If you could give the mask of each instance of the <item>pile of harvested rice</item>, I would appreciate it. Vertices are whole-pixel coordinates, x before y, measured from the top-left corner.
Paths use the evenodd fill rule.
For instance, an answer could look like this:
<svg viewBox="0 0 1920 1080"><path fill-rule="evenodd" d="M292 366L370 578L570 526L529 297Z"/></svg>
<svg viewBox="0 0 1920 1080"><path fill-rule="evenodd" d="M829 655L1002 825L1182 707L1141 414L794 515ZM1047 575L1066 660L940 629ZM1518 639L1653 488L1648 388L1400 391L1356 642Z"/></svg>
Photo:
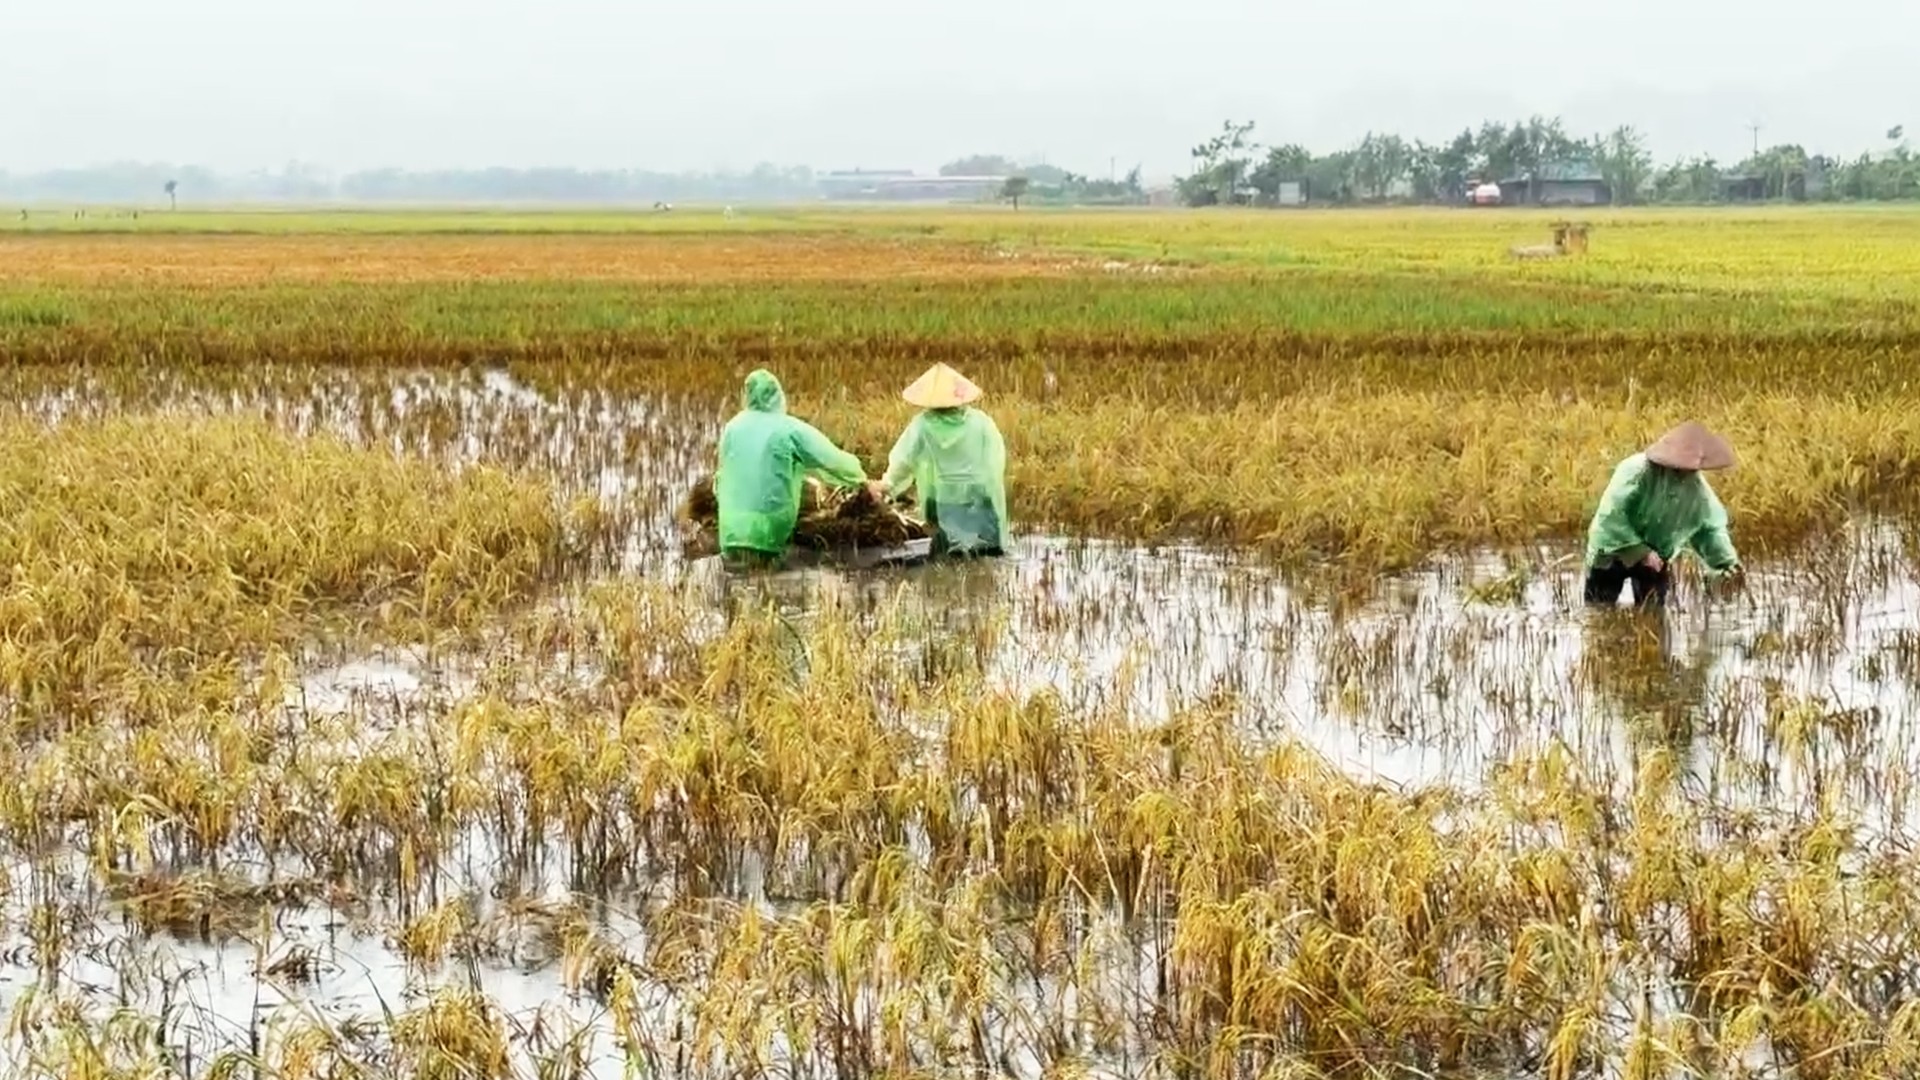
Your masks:
<svg viewBox="0 0 1920 1080"><path fill-rule="evenodd" d="M800 516L791 545L798 547L824 549L897 547L914 540L931 538L932 530L922 519L876 499L864 488L834 489L811 477L803 482ZM683 518L697 533L691 547L705 551L717 550L718 505L711 474L700 479L692 490L683 509Z"/></svg>

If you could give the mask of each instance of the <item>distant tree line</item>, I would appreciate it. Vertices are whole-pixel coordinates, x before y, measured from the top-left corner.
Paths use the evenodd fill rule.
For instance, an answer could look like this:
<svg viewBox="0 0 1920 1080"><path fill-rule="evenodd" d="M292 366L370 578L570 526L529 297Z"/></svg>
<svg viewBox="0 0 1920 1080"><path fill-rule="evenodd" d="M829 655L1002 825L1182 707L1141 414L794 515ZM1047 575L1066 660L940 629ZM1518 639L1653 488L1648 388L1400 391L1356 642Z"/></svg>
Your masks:
<svg viewBox="0 0 1920 1080"><path fill-rule="evenodd" d="M1853 200L1920 200L1920 161L1901 126L1888 131L1886 146L1847 159L1811 153L1799 145L1778 145L1733 164L1698 155L1656 166L1639 131L1623 126L1606 135L1573 136L1561 120L1536 117L1510 124L1490 121L1438 144L1370 131L1354 146L1330 153L1315 153L1298 144L1260 145L1251 122L1230 122L1192 150L1193 170L1176 181L1177 195L1186 205L1272 205L1297 184L1312 202L1343 204L1386 202L1449 203L1463 201L1475 184L1525 177L1544 169L1575 164L1600 176L1616 202L1705 203L1732 199ZM146 205L161 198L205 202L457 202L652 203L660 201L787 201L819 198L824 190L813 169L763 164L745 172L671 172L555 168L410 171L384 168L335 176L317 167L293 162L281 169L232 174L196 167L127 163L88 168L0 174L0 199ZM943 165L941 176L1008 179L988 196L1026 204L1123 205L1148 202L1139 167L1104 180L1049 164L1023 165L1004 155L976 154Z"/></svg>
<svg viewBox="0 0 1920 1080"><path fill-rule="evenodd" d="M1542 170L1574 164L1593 170L1609 188L1615 202L1705 203L1729 199L1888 200L1920 198L1920 158L1907 143L1902 126L1888 131L1888 147L1846 159L1812 154L1799 145L1780 145L1729 165L1701 155L1656 166L1640 132L1625 125L1606 135L1573 136L1560 119L1536 117L1510 124L1490 120L1439 144L1370 131L1352 148L1318 155L1297 144L1262 146L1253 139L1253 122L1226 121L1218 132L1192 149L1193 171L1176 182L1180 199L1190 206L1275 204L1289 185L1301 185L1311 201L1344 204L1376 202L1452 203L1465 200L1475 184L1527 177Z"/></svg>
<svg viewBox="0 0 1920 1080"><path fill-rule="evenodd" d="M666 173L635 170L582 170L565 168L445 170L376 169L334 176L316 167L293 162L280 169L228 175L199 167L128 163L80 169L0 174L0 199L144 204L178 197L202 203L292 203L333 201L411 203L532 201L556 203L648 204L660 201L789 201L822 197L821 177L810 168L764 164L746 172ZM994 197L1006 198L1015 189L1021 203L1060 204L1138 203L1146 199L1138 167L1119 179L1099 180L1049 164L1023 166L998 155L978 155L944 165L943 177L997 177L1022 181L1013 188L996 187Z"/></svg>
<svg viewBox="0 0 1920 1080"><path fill-rule="evenodd" d="M1022 165L1003 155L976 154L947 163L939 171L943 177L1000 177L1006 180L998 196L1012 202L1047 205L1131 205L1145 202L1147 197L1140 168L1136 165L1123 177L1099 179L1049 164Z"/></svg>
<svg viewBox="0 0 1920 1080"><path fill-rule="evenodd" d="M361 171L335 177L315 167L294 163L279 170L226 175L206 168L130 163L32 173L0 173L0 198L11 199L140 204L174 196L204 203L262 202L383 201L389 202L516 201L643 204L662 200L769 201L814 198L821 192L810 168L762 165L746 172L666 173L632 170L584 170L559 168L411 171L392 169Z"/></svg>

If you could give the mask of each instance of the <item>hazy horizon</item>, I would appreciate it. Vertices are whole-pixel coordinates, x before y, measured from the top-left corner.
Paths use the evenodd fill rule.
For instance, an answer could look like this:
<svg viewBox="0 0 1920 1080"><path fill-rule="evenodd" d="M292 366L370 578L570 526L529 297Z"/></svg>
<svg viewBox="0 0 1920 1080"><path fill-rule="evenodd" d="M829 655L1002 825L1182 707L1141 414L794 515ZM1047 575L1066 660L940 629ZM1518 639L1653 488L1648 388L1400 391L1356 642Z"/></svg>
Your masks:
<svg viewBox="0 0 1920 1080"><path fill-rule="evenodd" d="M910 168L926 172L967 153L1000 153L1101 175L1139 165L1153 178L1185 171L1189 149L1228 118L1256 120L1258 140L1328 151L1352 145L1369 129L1438 141L1482 120L1561 115L1574 135L1635 124L1659 160L1700 153L1735 161L1749 153L1757 120L1763 145L1790 142L1841 156L1882 148L1890 126L1920 123L1920 93L1900 68L1920 42L1920 5L1891 0L1843 0L1806 19L1798 9L1715 0L1621 0L1602 9L1475 14L1463 6L1381 0L1363 13L1224 0L1191 10L1064 0L1033 8L997 0L922 12L861 0L824 0L801 11L766 0L723 0L637 9L607 0L549 0L538 7L495 0L338 0L330 4L187 0L164 6L121 0L41 1L8 18L15 49L1 73L0 171L25 172L142 160L240 173L300 160L335 171L543 166L687 171L744 170L762 162L827 169Z"/></svg>

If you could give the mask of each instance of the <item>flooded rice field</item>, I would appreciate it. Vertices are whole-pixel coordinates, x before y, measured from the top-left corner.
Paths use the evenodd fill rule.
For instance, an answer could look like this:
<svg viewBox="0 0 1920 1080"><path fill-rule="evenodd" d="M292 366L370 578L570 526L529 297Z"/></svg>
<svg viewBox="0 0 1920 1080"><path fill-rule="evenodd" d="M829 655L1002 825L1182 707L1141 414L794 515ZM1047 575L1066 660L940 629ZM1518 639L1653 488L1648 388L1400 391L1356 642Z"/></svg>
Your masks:
<svg viewBox="0 0 1920 1080"><path fill-rule="evenodd" d="M593 497L607 523L553 583L482 644L351 640L316 645L256 674L237 723L286 735L286 746L243 753L251 784L224 811L249 823L216 849L182 808L143 795L48 833L46 848L18 852L1 889L0 1010L48 1020L47 1001L101 1018L99 1062L162 1047L172 1069L197 1076L223 1061L276 1062L275 1075L1176 1075L1165 1048L1252 1021L1215 1011L1181 877L1151 888L1152 854L1134 881L1078 882L1107 809L1041 836L986 818L1049 798L972 742L1033 748L1032 777L1056 771L1152 833L1153 802L1234 775L1128 792L1123 735L1156 724L1206 746L1216 720L1246 747L1300 747L1298 813L1339 811L1320 827L1358 830L1377 792L1449 802L1418 840L1387 826L1368 843L1488 843L1505 829L1516 868L1632 876L1563 821L1523 823L1517 807L1552 797L1543 776L1572 777L1588 813L1649 815L1648 768L1664 770L1683 816L1660 820L1703 852L1770 822L1792 831L1843 819L1853 839L1836 877L1902 846L1914 811L1920 744L1908 726L1920 685L1920 589L1901 520L1860 517L1846 531L1755 563L1739 593L1714 597L1697 581L1662 618L1581 610L1578 549L1565 544L1447 557L1361 591L1231 552L1026 532L1006 559L861 570L817 567L744 579L681 553L675 513L725 417L705 402L535 388L499 370L465 376L270 371L241 387L185 379L129 386L18 387L19 407L56 421L137 410L255 414L457 467L504 463ZM699 764L609 761L609 733L684 723L716 701L647 694L690 649L721 649L713 681L732 663L779 666L830 690L781 701L798 734L714 704L715 716L748 726L744 744L719 727L660 756L692 754ZM1669 1034L1709 1008L1677 989L1681 976L1624 962L1594 983L1579 1072L1614 1075L1607 1040ZM1567 1019L1483 1020L1485 1045L1437 1046L1412 1070L1548 1072ZM1612 957L1684 954L1706 931L1679 904L1661 910L1679 931L1607 923L1591 910L1559 912ZM18 746L15 768L60 769L73 758L147 754L138 732ZM1455 986L1463 1001L1496 962L1453 941L1417 977ZM738 836L721 837L686 784L736 769ZM820 740L806 794L768 778L769 739ZM1019 917L969 891L986 879L941 866L956 844L1029 902ZM390 759L395 776L434 778L428 788L321 809ZM883 809L886 798L939 802L914 786L953 770L955 820ZM101 850L99 838L153 826L161 838L134 864ZM828 701L862 711L845 742L806 727ZM156 733L185 763L224 736ZM1874 1020L1902 998L1910 958L1876 974L1887 985ZM1299 895L1358 886L1332 858ZM297 819L366 832L351 843L308 838ZM1249 867L1270 856L1276 881L1292 865L1247 831ZM680 784L640 791L614 776L654 769ZM905 766L868 785L858 770L897 750ZM953 697L1024 702L996 720ZM1230 1055L1228 1072L1252 1074L1279 1059ZM1428 869L1471 879L1488 856ZM1014 844L1049 883L1019 880ZM1487 806L1514 810L1508 825L1474 823ZM1753 911L1792 903L1785 891L1756 894ZM1412 968L1367 975L1375 986L1416 977ZM1348 1045L1344 1053L1386 1061L1395 1052Z"/></svg>

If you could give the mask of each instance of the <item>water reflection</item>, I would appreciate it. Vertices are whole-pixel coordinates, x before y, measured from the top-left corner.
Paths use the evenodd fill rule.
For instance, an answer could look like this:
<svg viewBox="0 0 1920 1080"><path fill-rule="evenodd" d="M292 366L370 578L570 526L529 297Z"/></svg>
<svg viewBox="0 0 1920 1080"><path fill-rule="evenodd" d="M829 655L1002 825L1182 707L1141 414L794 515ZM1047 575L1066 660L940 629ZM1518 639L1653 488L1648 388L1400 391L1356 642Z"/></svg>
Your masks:
<svg viewBox="0 0 1920 1080"><path fill-rule="evenodd" d="M802 621L832 594L872 625L891 621L905 670L931 676L963 663L1007 687L1056 690L1075 708L1122 706L1148 718L1198 700L1233 699L1251 736L1286 734L1307 740L1355 772L1400 784L1475 784L1494 763L1565 747L1595 776L1626 779L1636 758L1661 745L1677 752L1713 791L1752 790L1726 774L1741 770L1766 780L1752 799L1792 798L1798 790L1794 766L1767 748L1783 722L1822 729L1826 716L1864 716L1860 792L1894 820L1905 819L1881 773L1898 774L1914 752L1900 722L1920 675L1920 621L1905 537L1896 524L1864 520L1797 558L1754 567L1744 593L1718 599L1691 583L1662 619L1580 609L1578 552L1564 546L1451 558L1384 582L1362 598L1328 591L1231 552L1028 536L1004 560L894 568L813 567L757 579L733 579L713 560L686 560L675 515L686 486L704 470L726 403L615 394L575 375L539 392L502 369L458 373L280 369L267 364L239 379L164 371L151 380L32 383L33 374L14 372L21 407L57 418L154 407L261 413L300 432L322 431L459 466L480 460L541 472L569 490L601 495L621 528L619 544L576 570L582 578L682 580L703 591L716 611L763 601Z"/></svg>
<svg viewBox="0 0 1920 1080"><path fill-rule="evenodd" d="M1920 744L1906 726L1920 677L1920 592L1900 525L1864 519L1823 543L1819 556L1752 566L1744 593L1719 598L1688 582L1663 616L1581 608L1577 552L1554 546L1441 560L1360 597L1328 595L1263 563L1230 552L1175 546L1152 549L1044 535L1022 538L1002 560L895 567L817 566L746 578L680 555L674 514L680 492L702 469L723 411L696 402L624 399L585 385L543 395L496 371L460 376L267 370L245 384L216 385L164 374L138 388L94 383L25 399L50 420L150 406L261 413L302 432L320 431L449 463L501 462L606 498L625 527L617 550L579 568L566 587L639 581L682 585L714 615L705 632L721 633L727 614L771 604L802 634L810 621L847 616L888 649L903 680L932 683L962 672L991 686L1056 693L1070 709L1122 712L1149 724L1195 702L1229 702L1249 739L1302 739L1357 776L1408 788L1442 784L1471 790L1511 763L1555 753L1624 796L1643 761L1670 758L1693 799L1727 809L1841 805L1882 832L1906 829ZM527 1018L558 1002L575 1022L598 1024L600 1006L569 995L538 945L505 946L428 973L401 960L379 928L392 916L318 905L279 912L262 942L191 942L95 924L97 950L69 957L61 978L152 1010L163 988L129 986L128 948L164 954L154 964L191 974L177 983L227 1042L243 1040L257 1006L282 1001L339 1015L384 1011L429 985L471 983ZM386 652L314 660L286 704L305 724L358 715L384 731L448 714L476 686L485 657ZM481 837L463 872L440 884L445 896L473 895L479 919L499 918L503 939L530 931L540 906L573 902L567 873L502 890ZM99 914L91 870L82 862L50 870L14 869L8 896ZM647 901L596 899L602 931L625 948L643 945ZM298 948L326 958L326 971L298 988L262 979L257 962ZM0 1010L41 975L31 963L0 970ZM566 677L591 682L596 673L568 665ZM595 1050L612 1070L611 1043Z"/></svg>
<svg viewBox="0 0 1920 1080"><path fill-rule="evenodd" d="M706 578L716 597L772 604L801 621L830 593L853 599L873 622L913 628L908 669L936 670L935 653L974 655L994 682L1025 690L1054 689L1076 708L1122 705L1145 718L1225 694L1235 700L1250 732L1302 738L1356 772L1402 785L1473 785L1500 761L1567 747L1591 774L1626 779L1641 754L1664 747L1691 765L1704 788L1738 792L1736 756L1760 755L1783 700L1798 699L1811 708L1903 715L1914 682L1891 663L1859 660L1910 655L1920 613L1913 581L1904 577L1812 584L1789 570L1759 567L1742 594L1723 600L1693 586L1663 615L1578 606L1579 566L1555 550L1538 552L1541 572L1509 604L1478 604L1468 583L1501 561L1490 556L1410 574L1376 599L1341 610L1301 596L1270 568L1223 553L1177 548L1151 551L1104 543L1030 537L999 561L872 572L813 569L751 579ZM1862 567L1880 564L1900 540L1891 525L1862 525L1843 541ZM1903 730L1884 731L1860 772L1912 755ZM1790 764L1749 796L1763 800L1795 794ZM1830 627L1836 587L1850 591L1841 633Z"/></svg>

